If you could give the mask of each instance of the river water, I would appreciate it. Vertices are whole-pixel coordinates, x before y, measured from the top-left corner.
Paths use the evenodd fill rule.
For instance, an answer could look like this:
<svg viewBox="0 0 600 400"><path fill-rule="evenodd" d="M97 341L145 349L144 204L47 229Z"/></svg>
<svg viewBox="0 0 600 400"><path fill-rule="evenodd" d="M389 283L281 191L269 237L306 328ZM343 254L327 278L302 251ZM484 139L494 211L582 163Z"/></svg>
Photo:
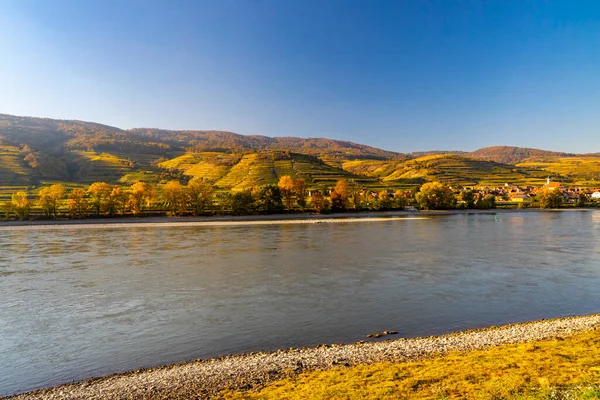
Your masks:
<svg viewBox="0 0 600 400"><path fill-rule="evenodd" d="M0 229L0 396L133 369L234 353L331 343L346 343L366 339L366 333L397 329L402 337L412 337L528 320L600 312L600 211L503 213L498 215L456 215L380 222L210 227L188 226L108 227L104 226Z"/></svg>

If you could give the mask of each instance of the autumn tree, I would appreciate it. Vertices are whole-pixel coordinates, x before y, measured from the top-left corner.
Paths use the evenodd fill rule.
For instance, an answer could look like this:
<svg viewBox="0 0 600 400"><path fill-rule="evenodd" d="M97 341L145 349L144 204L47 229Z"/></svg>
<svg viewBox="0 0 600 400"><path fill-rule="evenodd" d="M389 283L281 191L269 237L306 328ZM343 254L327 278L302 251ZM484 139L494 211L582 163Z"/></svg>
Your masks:
<svg viewBox="0 0 600 400"><path fill-rule="evenodd" d="M163 198L171 213L171 215L180 215L186 212L187 206L187 194L182 186L178 180L172 180L166 184L163 188Z"/></svg>
<svg viewBox="0 0 600 400"><path fill-rule="evenodd" d="M113 187L111 191L106 200L105 207L105 211L109 216L113 216L118 213L122 214L126 213L127 206L129 198L129 194L118 187Z"/></svg>
<svg viewBox="0 0 600 400"><path fill-rule="evenodd" d="M342 211L346 209L346 203L344 200L343 196L334 189L330 193L331 204L331 208L334 212L338 211Z"/></svg>
<svg viewBox="0 0 600 400"><path fill-rule="evenodd" d="M400 190L398 190L394 192L394 200L393 202L395 207L399 209L404 209L404 207L406 207L408 203L408 199L404 191Z"/></svg>
<svg viewBox="0 0 600 400"><path fill-rule="evenodd" d="M211 206L213 202L214 192L214 188L210 182L205 180L196 180L188 183L186 190L188 196L189 202L195 216L203 214L207 208Z"/></svg>
<svg viewBox="0 0 600 400"><path fill-rule="evenodd" d="M20 220L22 220L29 217L30 212L32 204L28 197L27 193L23 191L18 191L12 195L11 200L11 204L10 209L17 215Z"/></svg>
<svg viewBox="0 0 600 400"><path fill-rule="evenodd" d="M63 199L66 191L64 185L60 184L54 184L49 187L45 187L39 190L38 195L37 205L41 207L44 213L48 217L56 217L57 213L58 205L59 201Z"/></svg>
<svg viewBox="0 0 600 400"><path fill-rule="evenodd" d="M562 193L558 190L550 190L546 188L540 190L536 193L535 198L541 208L559 208L563 202L563 198Z"/></svg>
<svg viewBox="0 0 600 400"><path fill-rule="evenodd" d="M11 214L12 210L12 205L10 201L6 201L4 202L0 202L0 212L4 212L4 219L8 220Z"/></svg>
<svg viewBox="0 0 600 400"><path fill-rule="evenodd" d="M329 201L319 192L316 192L312 195L310 204L313 209L318 213L323 213L328 211L331 205Z"/></svg>
<svg viewBox="0 0 600 400"><path fill-rule="evenodd" d="M390 196L386 190L384 190L379 192L377 198L374 202L375 209L380 210L388 210L392 208L393 208L393 202Z"/></svg>
<svg viewBox="0 0 600 400"><path fill-rule="evenodd" d="M111 192L113 188L108 183L104 182L94 182L88 188L87 192L90 197L90 201L91 205L94 209L97 216L100 216L101 210L105 209L105 203Z"/></svg>
<svg viewBox="0 0 600 400"><path fill-rule="evenodd" d="M349 194L348 193L348 181L345 179L341 179L336 182L334 189L333 187L333 190L338 194L339 194L342 200L345 203L348 199Z"/></svg>
<svg viewBox="0 0 600 400"><path fill-rule="evenodd" d="M74 218L87 218L89 209L90 206L88 200L85 198L86 194L86 190L79 188L77 188L72 190L68 197L68 208L70 216Z"/></svg>
<svg viewBox="0 0 600 400"><path fill-rule="evenodd" d="M281 191L279 187L275 185L267 185L260 188L257 194L257 206L260 211L266 213L275 213L281 211L283 208L282 196Z"/></svg>
<svg viewBox="0 0 600 400"><path fill-rule="evenodd" d="M306 205L306 194L307 196L306 189L305 180L300 178L299 179L295 179L293 182L293 189L296 200L296 203L303 209Z"/></svg>
<svg viewBox="0 0 600 400"><path fill-rule="evenodd" d="M151 205L156 196L156 189L151 184L143 182L135 182L130 188L130 194L129 205L131 209L134 214L139 214L143 213L144 209Z"/></svg>
<svg viewBox="0 0 600 400"><path fill-rule="evenodd" d="M284 175L286 176L281 176L277 185L280 191L283 200L286 206L287 210L291 210L293 205L294 197L294 180L288 175Z"/></svg>
<svg viewBox="0 0 600 400"><path fill-rule="evenodd" d="M450 209L454 207L456 203L456 200L451 189L447 186L439 182L430 182L422 185L419 192L416 195L416 199L419 204L419 206L425 209L437 210L444 209Z"/></svg>

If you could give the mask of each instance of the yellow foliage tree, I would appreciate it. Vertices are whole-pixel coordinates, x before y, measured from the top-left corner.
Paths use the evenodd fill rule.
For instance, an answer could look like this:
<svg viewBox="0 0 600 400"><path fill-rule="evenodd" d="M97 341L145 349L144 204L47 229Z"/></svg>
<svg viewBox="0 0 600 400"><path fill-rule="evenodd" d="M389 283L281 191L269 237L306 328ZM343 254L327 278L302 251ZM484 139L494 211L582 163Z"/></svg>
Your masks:
<svg viewBox="0 0 600 400"><path fill-rule="evenodd" d="M151 206L152 202L156 196L156 189L151 184L143 182L135 182L130 188L130 195L129 204L131 209L134 214L138 214L142 213L145 208Z"/></svg>
<svg viewBox="0 0 600 400"><path fill-rule="evenodd" d="M100 215L101 210L105 208L105 203L112 190L112 186L105 182L93 182L89 187L87 191L91 198L91 203L94 208L96 215Z"/></svg>
<svg viewBox="0 0 600 400"><path fill-rule="evenodd" d="M30 212L32 203L28 198L27 193L23 191L19 191L12 195L11 200L11 210L18 216L20 220L22 220L28 217Z"/></svg>
<svg viewBox="0 0 600 400"><path fill-rule="evenodd" d="M49 217L56 217L57 215L58 204L60 200L62 200L65 194L66 188L61 184L54 184L49 187L45 187L41 189L38 193L38 198L37 203L42 209L45 215Z"/></svg>
<svg viewBox="0 0 600 400"><path fill-rule="evenodd" d="M163 188L163 198L168 206L170 211L172 215L180 215L186 212L187 204L187 195L179 181L173 180L166 184Z"/></svg>
<svg viewBox="0 0 600 400"><path fill-rule="evenodd" d="M79 188L72 190L68 197L69 200L68 203L69 214L74 218L85 218L88 216L89 206L89 201L85 198L86 194L86 190Z"/></svg>
<svg viewBox="0 0 600 400"><path fill-rule="evenodd" d="M282 197L286 206L287 210L291 210L293 205L294 195L294 181L289 175L285 175L280 177L278 184Z"/></svg>

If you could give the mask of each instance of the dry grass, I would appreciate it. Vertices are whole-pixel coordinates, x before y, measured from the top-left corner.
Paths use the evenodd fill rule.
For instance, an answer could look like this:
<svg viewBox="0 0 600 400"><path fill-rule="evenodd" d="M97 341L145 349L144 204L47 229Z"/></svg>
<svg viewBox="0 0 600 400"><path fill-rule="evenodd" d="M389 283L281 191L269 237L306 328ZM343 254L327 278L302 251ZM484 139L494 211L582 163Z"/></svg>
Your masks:
<svg viewBox="0 0 600 400"><path fill-rule="evenodd" d="M305 373L295 377L275 382L258 391L223 393L223 397L229 399L455 399L463 398L476 399L600 399L600 331L593 330L567 338L541 341L515 345L506 345L468 353L453 352L447 355L420 362L386 363Z"/></svg>

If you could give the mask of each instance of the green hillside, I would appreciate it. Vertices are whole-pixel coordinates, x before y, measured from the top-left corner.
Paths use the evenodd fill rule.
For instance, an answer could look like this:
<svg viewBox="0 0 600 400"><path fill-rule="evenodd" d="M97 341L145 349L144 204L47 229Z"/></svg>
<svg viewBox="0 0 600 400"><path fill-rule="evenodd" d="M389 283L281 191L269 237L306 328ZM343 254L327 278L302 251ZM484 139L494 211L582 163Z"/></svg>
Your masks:
<svg viewBox="0 0 600 400"><path fill-rule="evenodd" d="M239 156L216 152L186 153L175 158L161 162L157 166L167 169L177 169L181 171L192 179L207 179L214 183L217 188L238 190L270 184L276 184L281 176L288 175L295 179L302 177L310 188L325 188L334 186L339 179L347 179L354 178L366 185L375 186L379 184L378 180L355 175L351 173L327 164L318 158L312 156L284 151L260 151Z"/></svg>
<svg viewBox="0 0 600 400"><path fill-rule="evenodd" d="M548 176L575 186L597 186L600 179L600 155L576 155L533 149L502 146L484 148L471 153L438 151L403 154L354 143L321 138L306 139L289 137L246 136L224 131L173 131L154 129L137 129L125 130L96 123L13 116L0 114L0 201L19 188L31 191L50 182L60 182L70 185L87 185L96 181L127 185L142 181L158 184L173 179L181 180L206 179L212 182L218 190L237 190L275 183L284 175L305 179L308 189L323 189L333 187L340 178L355 179L363 186L378 189L408 188L430 181L438 181L457 186L498 186L506 184L540 186Z"/></svg>
<svg viewBox="0 0 600 400"><path fill-rule="evenodd" d="M449 154L438 154L409 160L388 162L372 161L350 161L343 164L343 169L355 174L360 174L379 179L385 182L394 182L401 186L408 186L433 181L438 181L457 186L486 186L491 187L502 186L507 183L514 185L529 185L538 186L543 184L547 175L545 172L498 163Z"/></svg>
<svg viewBox="0 0 600 400"><path fill-rule="evenodd" d="M547 175L561 177L564 182L567 182L575 186L582 186L595 187L600 186L600 156L591 156L554 157L530 158L516 165L520 168L524 168L541 171Z"/></svg>

